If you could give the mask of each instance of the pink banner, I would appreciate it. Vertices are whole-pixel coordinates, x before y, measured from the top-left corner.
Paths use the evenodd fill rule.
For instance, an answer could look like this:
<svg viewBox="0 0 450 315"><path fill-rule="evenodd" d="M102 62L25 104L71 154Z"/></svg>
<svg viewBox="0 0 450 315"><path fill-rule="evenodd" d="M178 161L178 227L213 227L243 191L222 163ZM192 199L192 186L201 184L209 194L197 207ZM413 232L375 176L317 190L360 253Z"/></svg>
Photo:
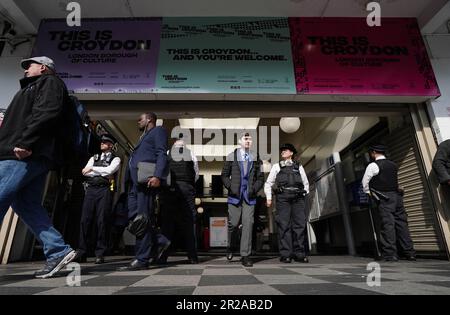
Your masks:
<svg viewBox="0 0 450 315"><path fill-rule="evenodd" d="M408 18L383 18L381 27L368 27L365 18L289 18L292 50L295 73L297 93L302 94L375 95L412 96L441 96L416 20Z"/></svg>

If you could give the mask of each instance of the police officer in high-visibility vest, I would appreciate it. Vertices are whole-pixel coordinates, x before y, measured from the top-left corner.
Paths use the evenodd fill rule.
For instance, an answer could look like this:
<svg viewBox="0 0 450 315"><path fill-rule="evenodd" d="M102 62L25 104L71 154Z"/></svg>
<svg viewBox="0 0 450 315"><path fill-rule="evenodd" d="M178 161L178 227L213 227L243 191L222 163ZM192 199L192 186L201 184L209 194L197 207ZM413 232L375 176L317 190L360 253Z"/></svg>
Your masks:
<svg viewBox="0 0 450 315"><path fill-rule="evenodd" d="M276 219L278 230L280 261L284 263L291 263L292 259L298 262L305 263L309 262L306 253L305 245L306 221L305 196L309 193L309 183L304 168L300 165L298 161L294 161L293 156L298 152L292 144L287 143L280 147L281 155L281 161L273 165L264 187L267 201L267 207L272 207L272 190L274 190L276 198Z"/></svg>
<svg viewBox="0 0 450 315"><path fill-rule="evenodd" d="M370 156L374 161L367 166L362 182L364 192L370 195L377 202L381 221L380 239L381 245L382 255L385 261L396 262L400 256L397 250L397 244L400 246L405 259L415 261L415 252L408 228L407 217L403 204L403 191L399 189L398 180L398 167L394 162L387 159L385 155L387 148L381 144L374 144L369 147L369 152Z"/></svg>
<svg viewBox="0 0 450 315"><path fill-rule="evenodd" d="M86 261L86 256L88 249L89 232L95 220L97 229L96 246L95 252L96 258L95 263L100 264L104 263L104 255L107 248L107 232L108 216L111 212L113 195L115 182L114 179L115 174L120 168L121 159L113 153L113 148L116 141L110 134L104 134L101 138L101 154L97 154L90 158L82 173L87 178L85 182L87 186L82 211L80 227L80 234L78 254L78 258L80 262Z"/></svg>

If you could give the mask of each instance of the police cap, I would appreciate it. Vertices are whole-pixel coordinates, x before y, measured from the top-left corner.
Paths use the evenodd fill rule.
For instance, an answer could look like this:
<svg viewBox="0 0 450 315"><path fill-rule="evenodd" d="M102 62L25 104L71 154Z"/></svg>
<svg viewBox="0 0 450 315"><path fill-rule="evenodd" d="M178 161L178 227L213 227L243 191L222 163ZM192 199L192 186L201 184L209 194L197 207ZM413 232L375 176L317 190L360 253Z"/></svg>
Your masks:
<svg viewBox="0 0 450 315"><path fill-rule="evenodd" d="M286 143L281 146L280 147L280 151L282 151L285 149L291 150L290 151L294 153L292 154L297 154L297 150L296 149L293 145L289 143Z"/></svg>
<svg viewBox="0 0 450 315"><path fill-rule="evenodd" d="M109 142L113 144L115 144L117 142L115 138L110 134L103 134L101 137L101 142Z"/></svg>
<svg viewBox="0 0 450 315"><path fill-rule="evenodd" d="M385 145L378 143L374 143L369 146L369 150L372 151L374 151L382 153L386 152L387 148Z"/></svg>

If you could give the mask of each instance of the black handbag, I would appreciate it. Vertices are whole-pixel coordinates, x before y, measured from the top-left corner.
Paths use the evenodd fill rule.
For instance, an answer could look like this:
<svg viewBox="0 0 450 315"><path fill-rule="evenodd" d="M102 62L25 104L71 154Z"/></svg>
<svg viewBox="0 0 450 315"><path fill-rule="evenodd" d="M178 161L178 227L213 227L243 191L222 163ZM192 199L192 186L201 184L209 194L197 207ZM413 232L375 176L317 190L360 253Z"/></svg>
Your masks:
<svg viewBox="0 0 450 315"><path fill-rule="evenodd" d="M148 216L144 214L138 214L129 224L127 228L128 231L139 239L143 237L147 231L150 223L150 220Z"/></svg>

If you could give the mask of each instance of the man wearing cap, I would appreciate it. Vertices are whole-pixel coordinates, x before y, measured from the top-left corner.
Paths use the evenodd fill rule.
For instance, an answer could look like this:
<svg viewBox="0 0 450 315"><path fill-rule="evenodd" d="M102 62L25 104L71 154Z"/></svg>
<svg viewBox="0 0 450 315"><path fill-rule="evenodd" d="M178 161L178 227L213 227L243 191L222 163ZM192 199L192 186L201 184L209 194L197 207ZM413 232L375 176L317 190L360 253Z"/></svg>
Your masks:
<svg viewBox="0 0 450 315"><path fill-rule="evenodd" d="M47 260L43 269L36 272L34 277L43 278L50 277L63 268L76 257L75 251L68 245L64 241L61 234L53 227L47 211L41 204L46 180L49 170L57 168L61 161L61 140L58 135L64 134L61 122L63 107L69 99L65 83L55 75L55 65L49 57L35 57L28 59L22 60L21 65L25 70L25 77L20 80L21 89L14 97L6 112L0 132L0 224L10 206L14 211L31 230L37 239L43 246L44 254Z"/></svg>
<svg viewBox="0 0 450 315"><path fill-rule="evenodd" d="M385 154L386 150L386 146L379 144L374 144L369 147L370 158L375 161L367 166L362 182L364 192L370 195L378 204L379 211L381 222L380 240L382 253L384 260L394 262L398 260L399 256L397 249L397 244L401 246L402 253L406 259L412 261L416 260L415 256L415 252L408 228L407 217L403 204L403 192L398 185L398 169L396 164L386 158Z"/></svg>
<svg viewBox="0 0 450 315"><path fill-rule="evenodd" d="M292 159L297 152L296 148L291 144L287 143L280 147L281 157L281 161L273 165L264 187L267 201L267 207L272 207L272 190L274 190L276 195L276 219L278 230L280 261L284 263L291 263L291 259L303 263L308 263L309 261L306 255L305 243L306 214L305 197L309 192L309 183L306 174L302 165Z"/></svg>
<svg viewBox="0 0 450 315"><path fill-rule="evenodd" d="M85 182L86 186L85 196L83 206L80 227L80 233L78 255L80 262L85 262L88 249L88 242L89 232L93 222L96 222L97 231L95 255L96 257L95 263L100 264L104 263L104 256L107 245L108 218L111 213L112 207L112 200L115 182L114 177L120 167L121 159L114 154L113 150L116 140L109 134L104 134L101 138L101 142L100 146L101 154L97 154L90 158L84 169L82 170L82 174L87 178Z"/></svg>
<svg viewBox="0 0 450 315"><path fill-rule="evenodd" d="M250 151L252 144L252 136L248 133L242 133L239 140L241 147L228 155L225 162L221 175L223 184L228 191L228 213L229 217L228 224L228 238L227 259L232 261L233 255L233 245L237 237L239 222L242 221L242 229L240 247L240 252L242 263L245 267L252 267L253 264L250 258L252 241L252 237L254 218L254 210L257 194L264 184L264 176L261 170L262 163L259 159L254 157Z"/></svg>

